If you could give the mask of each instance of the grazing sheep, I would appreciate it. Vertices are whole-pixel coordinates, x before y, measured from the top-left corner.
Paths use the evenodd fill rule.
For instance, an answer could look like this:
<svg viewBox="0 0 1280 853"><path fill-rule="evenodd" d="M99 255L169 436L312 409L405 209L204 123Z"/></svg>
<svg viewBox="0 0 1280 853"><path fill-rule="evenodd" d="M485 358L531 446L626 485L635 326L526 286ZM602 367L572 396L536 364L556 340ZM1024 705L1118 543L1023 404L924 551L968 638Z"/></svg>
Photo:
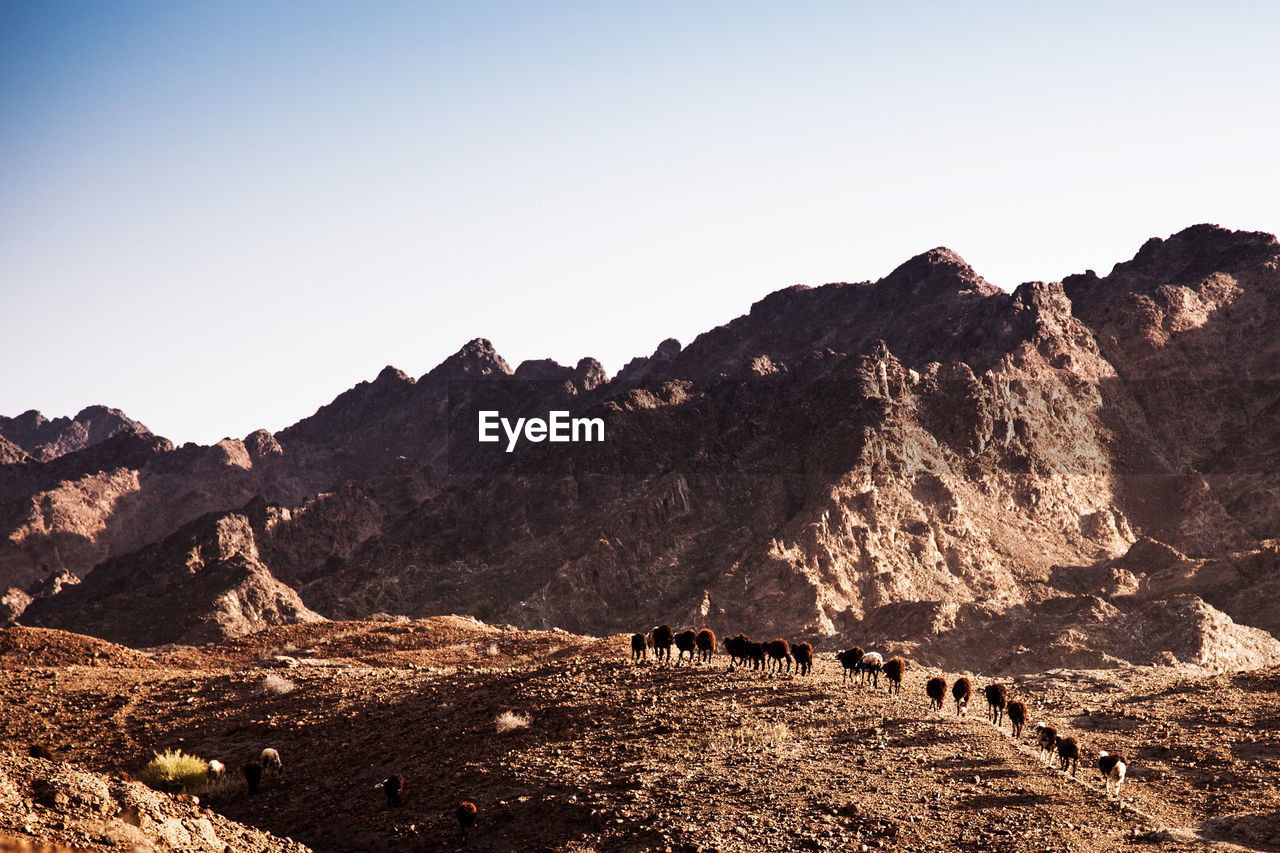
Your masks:
<svg viewBox="0 0 1280 853"><path fill-rule="evenodd" d="M40 744L31 744L28 748L28 753L30 757L48 760L54 760L52 752L47 748Z"/></svg>
<svg viewBox="0 0 1280 853"><path fill-rule="evenodd" d="M710 663L716 646L716 637L714 632L710 628L705 628L697 633L695 640L696 646L699 653L699 661L706 663Z"/></svg>
<svg viewBox="0 0 1280 853"><path fill-rule="evenodd" d="M956 704L957 716L960 716L964 714L971 696L972 690L971 684L968 678L964 677L960 677L954 682L951 693Z"/></svg>
<svg viewBox="0 0 1280 853"><path fill-rule="evenodd" d="M945 678L938 676L930 679L926 685L926 693L930 700L930 708L941 711L944 698L946 693L947 685Z"/></svg>
<svg viewBox="0 0 1280 853"><path fill-rule="evenodd" d="M842 683L852 678L853 674L858 672L861 660L865 653L861 647L856 646L841 652L835 655L836 659L841 663L843 668Z"/></svg>
<svg viewBox="0 0 1280 853"><path fill-rule="evenodd" d="M681 663L685 654L688 654L691 666L694 661L694 656L696 645L696 633L690 629L681 632L674 637L674 643L678 650L677 666Z"/></svg>
<svg viewBox="0 0 1280 853"><path fill-rule="evenodd" d="M1038 746L1041 759L1047 764L1051 762L1054 748L1058 738L1057 729L1042 722L1038 722L1036 728L1036 742Z"/></svg>
<svg viewBox="0 0 1280 853"><path fill-rule="evenodd" d="M766 655L766 644L761 642L748 642L744 644L744 649L746 656L751 662L753 670L759 670L764 668Z"/></svg>
<svg viewBox="0 0 1280 853"><path fill-rule="evenodd" d="M775 669L780 672L782 668L782 660L785 658L787 662L787 672L790 672L792 665L791 649L789 644L785 639L777 638L765 644L765 650L770 659L770 667L771 671Z"/></svg>
<svg viewBox="0 0 1280 853"><path fill-rule="evenodd" d="M242 771L248 786L248 791L250 795L256 794L263 775L263 769L262 765L256 762L249 762L243 766Z"/></svg>
<svg viewBox="0 0 1280 853"><path fill-rule="evenodd" d="M387 798L389 807L400 807L402 804L402 793L404 789L403 775L397 773L392 775L382 782L378 783L374 788L382 788Z"/></svg>
<svg viewBox="0 0 1280 853"><path fill-rule="evenodd" d="M883 658L881 654L877 652L870 652L863 655L859 663L860 680L864 681L869 673L873 680L873 686L878 688L878 678L883 668L884 664Z"/></svg>
<svg viewBox="0 0 1280 853"><path fill-rule="evenodd" d="M225 771L225 765L217 759L213 759L207 762L206 778L210 780L218 780L224 777Z"/></svg>
<svg viewBox="0 0 1280 853"><path fill-rule="evenodd" d="M1006 710L1007 717L1011 725L1012 733L1015 738L1020 739L1023 727L1026 720L1027 708L1024 702L1016 700L1008 703Z"/></svg>
<svg viewBox="0 0 1280 853"><path fill-rule="evenodd" d="M1098 761L1097 765L1106 785L1106 792L1108 797L1112 795L1112 787L1114 783L1114 793L1118 800L1120 796L1120 788L1126 777L1127 764L1121 755L1112 755L1105 751L1101 751L1098 756Z"/></svg>
<svg viewBox="0 0 1280 853"><path fill-rule="evenodd" d="M802 642L794 645L791 650L795 661L797 674L803 675L807 674L811 671L813 656L813 649L811 644L807 642Z"/></svg>
<svg viewBox="0 0 1280 853"><path fill-rule="evenodd" d="M651 643L655 651L655 659L660 662L665 658L669 663L670 655L670 649L674 642L674 633L671 627L665 623L653 628L650 634Z"/></svg>
<svg viewBox="0 0 1280 853"><path fill-rule="evenodd" d="M750 637L741 632L733 637L727 638L721 642L725 651L730 654L730 658L731 666L740 663L745 666L747 662L746 650L746 646L750 641Z"/></svg>
<svg viewBox="0 0 1280 853"><path fill-rule="evenodd" d="M466 843L468 832L475 823L477 818L477 808L472 802L466 801L462 801L457 807L455 811L455 815L459 824L462 842Z"/></svg>
<svg viewBox="0 0 1280 853"><path fill-rule="evenodd" d="M1064 772L1071 766L1071 775L1074 777L1078 768L1079 746L1073 737L1060 737L1055 740L1061 768Z"/></svg>
<svg viewBox="0 0 1280 853"><path fill-rule="evenodd" d="M647 659L647 640L644 634L640 633L634 633L631 638L632 659L634 663Z"/></svg>
<svg viewBox="0 0 1280 853"><path fill-rule="evenodd" d="M275 748L267 747L262 750L259 760L265 772L278 772L282 771L282 763L279 753Z"/></svg>
<svg viewBox="0 0 1280 853"><path fill-rule="evenodd" d="M902 678L907 668L907 664L901 657L895 657L884 663L883 668L883 672L889 681L888 690L891 694L900 694Z"/></svg>
<svg viewBox="0 0 1280 853"><path fill-rule="evenodd" d="M998 727L1002 721L1007 703L1007 690L1003 685L995 684L986 685L984 690L988 706L989 719Z"/></svg>

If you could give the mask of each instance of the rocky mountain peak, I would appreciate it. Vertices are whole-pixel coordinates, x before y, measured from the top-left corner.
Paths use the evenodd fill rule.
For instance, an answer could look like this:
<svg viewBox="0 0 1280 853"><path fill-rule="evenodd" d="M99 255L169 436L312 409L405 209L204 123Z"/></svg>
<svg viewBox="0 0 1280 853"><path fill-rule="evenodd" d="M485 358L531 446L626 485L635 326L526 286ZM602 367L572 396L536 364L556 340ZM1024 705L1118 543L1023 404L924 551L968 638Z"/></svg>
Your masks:
<svg viewBox="0 0 1280 853"><path fill-rule="evenodd" d="M120 410L100 405L84 407L74 418L61 417L49 420L36 410L29 410L14 418L0 417L0 437L8 440L39 461L45 461L101 443L120 433L126 432L142 436L151 436L150 430L142 424L129 418Z"/></svg>
<svg viewBox="0 0 1280 853"><path fill-rule="evenodd" d="M478 379L494 376L510 376L513 372L507 363L498 353L490 341L483 338L477 338L472 340L422 378L430 380L455 380Z"/></svg>
<svg viewBox="0 0 1280 853"><path fill-rule="evenodd" d="M905 291L917 296L932 296L955 292L972 292L982 295L992 295L1002 291L985 280L957 253L945 247L937 247L914 257L899 266L877 284L880 289L894 291Z"/></svg>

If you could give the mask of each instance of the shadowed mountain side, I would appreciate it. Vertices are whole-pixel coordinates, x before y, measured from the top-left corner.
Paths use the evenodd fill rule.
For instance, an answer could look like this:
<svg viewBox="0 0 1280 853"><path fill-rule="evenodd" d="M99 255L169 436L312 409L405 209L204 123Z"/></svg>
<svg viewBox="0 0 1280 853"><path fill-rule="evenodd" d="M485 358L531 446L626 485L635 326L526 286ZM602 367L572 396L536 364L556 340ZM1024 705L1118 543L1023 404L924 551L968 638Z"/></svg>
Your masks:
<svg viewBox="0 0 1280 853"><path fill-rule="evenodd" d="M209 514L182 528L160 543L100 565L83 583L64 589L59 595L33 602L22 616L25 625L64 629L74 624L79 632L135 647L150 647L173 643L199 644L248 634L272 625L320 620L319 616L305 607L293 590L276 580L259 558L254 535L246 516Z"/></svg>

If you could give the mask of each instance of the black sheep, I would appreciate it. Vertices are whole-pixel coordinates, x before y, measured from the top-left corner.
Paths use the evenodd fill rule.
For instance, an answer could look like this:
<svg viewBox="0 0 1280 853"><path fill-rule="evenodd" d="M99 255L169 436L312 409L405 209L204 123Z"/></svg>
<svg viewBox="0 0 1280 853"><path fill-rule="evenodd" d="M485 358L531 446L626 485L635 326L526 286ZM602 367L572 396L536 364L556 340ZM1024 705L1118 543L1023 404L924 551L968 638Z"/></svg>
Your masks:
<svg viewBox="0 0 1280 853"><path fill-rule="evenodd" d="M963 715L970 699L972 690L970 681L965 677L961 677L956 680L952 688L952 695L955 701L957 710L957 715Z"/></svg>
<svg viewBox="0 0 1280 853"><path fill-rule="evenodd" d="M1016 700L1008 703L1006 710L1006 714L1011 726L1013 736L1020 739L1023 727L1026 721L1027 707L1022 701Z"/></svg>
<svg viewBox="0 0 1280 853"><path fill-rule="evenodd" d="M688 654L691 665L694 661L694 655L696 648L696 633L692 630L686 630L681 632L674 637L674 643L678 650L677 666L683 659L685 654Z"/></svg>
<svg viewBox="0 0 1280 853"><path fill-rule="evenodd" d="M945 678L941 677L933 677L926 683L926 692L930 700L930 708L941 711L944 698L946 693L947 685Z"/></svg>
<svg viewBox="0 0 1280 853"><path fill-rule="evenodd" d="M761 642L748 642L744 644L744 649L747 659L751 662L753 671L763 669L765 665L766 649L766 644Z"/></svg>
<svg viewBox="0 0 1280 853"><path fill-rule="evenodd" d="M459 824L462 842L466 843L468 832L475 823L477 818L477 808L472 802L466 801L462 801L457 807L455 811L455 815Z"/></svg>
<svg viewBox="0 0 1280 853"><path fill-rule="evenodd" d="M739 633L733 637L727 638L722 642L723 647L726 652L730 654L731 665L739 663L744 665L747 663L746 646L750 641L749 637L743 633Z"/></svg>
<svg viewBox="0 0 1280 853"><path fill-rule="evenodd" d="M641 633L634 633L631 639L631 646L633 663L647 659L647 641L645 635Z"/></svg>
<svg viewBox="0 0 1280 853"><path fill-rule="evenodd" d="M794 645L791 650L796 664L796 669L798 674L803 675L808 674L811 670L813 655L813 649L811 644L807 642L802 642Z"/></svg>
<svg viewBox="0 0 1280 853"><path fill-rule="evenodd" d="M402 804L402 795L404 788L403 776L397 773L392 775L385 780L381 785L387 798L389 806L394 807L400 807Z"/></svg>
<svg viewBox="0 0 1280 853"><path fill-rule="evenodd" d="M1108 797L1111 796L1113 783L1115 796L1120 798L1120 788L1125 779L1127 770L1127 764L1122 756L1110 754L1103 750L1098 757L1098 769L1104 780Z"/></svg>
<svg viewBox="0 0 1280 853"><path fill-rule="evenodd" d="M883 668L883 672L889 681L888 690L891 694L900 694L902 678L907 668L907 664L901 657L895 657L884 663Z"/></svg>
<svg viewBox="0 0 1280 853"><path fill-rule="evenodd" d="M865 653L861 647L856 646L836 654L836 659L841 663L843 668L842 683L851 679L853 674L858 672L861 660Z"/></svg>
<svg viewBox="0 0 1280 853"><path fill-rule="evenodd" d="M248 786L248 793L252 795L256 794L262 778L263 773L263 769L262 765L255 761L247 762L243 767L242 771Z"/></svg>
<svg viewBox="0 0 1280 853"><path fill-rule="evenodd" d="M1051 762L1054 748L1058 738L1057 729L1042 722L1037 724L1036 731L1036 741L1038 746L1041 759L1047 764Z"/></svg>
<svg viewBox="0 0 1280 853"><path fill-rule="evenodd" d="M1079 747L1074 737L1058 738L1056 743L1061 769L1065 772L1070 765L1071 775L1074 777L1078 768Z"/></svg>
<svg viewBox="0 0 1280 853"><path fill-rule="evenodd" d="M670 649L674 641L674 633L672 628L665 623L652 629L650 636L655 653L656 660L660 662L665 658L669 663Z"/></svg>
<svg viewBox="0 0 1280 853"><path fill-rule="evenodd" d="M1007 690L1003 685L995 684L986 685L984 690L988 706L989 719L997 726L1002 722L1007 702Z"/></svg>

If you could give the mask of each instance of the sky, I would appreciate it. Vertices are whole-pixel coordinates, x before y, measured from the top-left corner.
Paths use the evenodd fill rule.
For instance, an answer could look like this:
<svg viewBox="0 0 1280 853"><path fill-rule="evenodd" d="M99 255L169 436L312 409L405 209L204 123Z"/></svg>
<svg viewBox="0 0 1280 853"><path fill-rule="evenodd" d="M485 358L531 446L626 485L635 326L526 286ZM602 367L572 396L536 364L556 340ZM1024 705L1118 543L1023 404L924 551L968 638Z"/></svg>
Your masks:
<svg viewBox="0 0 1280 853"><path fill-rule="evenodd" d="M417 378L475 337L489 338L506 360L598 358L610 374L670 336L686 343L780 287L878 279L915 254L945 244L1001 288L1095 269L1103 275L1147 240L1202 222L1274 233L1280 229L1279 3L1184 3L672 2L215 2L0 0L0 415L68 416L93 403L114 406L179 444L284 428L390 364Z"/></svg>

